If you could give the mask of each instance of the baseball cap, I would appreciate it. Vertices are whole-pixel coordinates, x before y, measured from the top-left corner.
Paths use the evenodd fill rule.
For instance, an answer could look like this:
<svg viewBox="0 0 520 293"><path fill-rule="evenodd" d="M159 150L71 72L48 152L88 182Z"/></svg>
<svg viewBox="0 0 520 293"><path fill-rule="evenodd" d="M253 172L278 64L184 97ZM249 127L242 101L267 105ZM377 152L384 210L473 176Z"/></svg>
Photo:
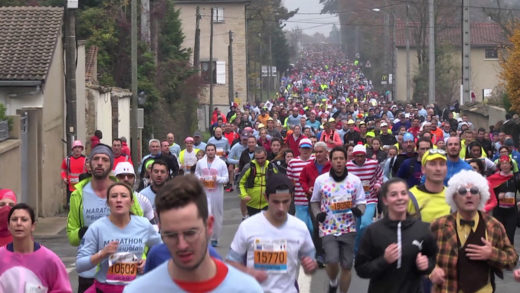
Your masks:
<svg viewBox="0 0 520 293"><path fill-rule="evenodd" d="M423 155L421 163L423 167L424 166L426 165L426 162L431 161L437 159L442 159L446 161L447 160L446 155L446 151L445 151L441 149L431 149L427 151Z"/></svg>
<svg viewBox="0 0 520 293"><path fill-rule="evenodd" d="M200 131L196 131L193 135L193 137L201 137L201 132Z"/></svg>
<svg viewBox="0 0 520 293"><path fill-rule="evenodd" d="M75 149L73 148L78 147L84 148L84 147L81 141L79 140L75 140L72 145L71 149Z"/></svg>
<svg viewBox="0 0 520 293"><path fill-rule="evenodd" d="M385 122L382 122L380 125L380 127L384 127L389 125Z"/></svg>
<svg viewBox="0 0 520 293"><path fill-rule="evenodd" d="M258 129L265 128L265 125L263 123L259 123L258 125Z"/></svg>
<svg viewBox="0 0 520 293"><path fill-rule="evenodd" d="M311 140L307 138L303 138L299 143L299 147L302 148L312 148L312 142Z"/></svg>
<svg viewBox="0 0 520 293"><path fill-rule="evenodd" d="M359 154L366 154L366 148L361 142L359 143L355 146L354 146L352 154L354 155Z"/></svg>
<svg viewBox="0 0 520 293"><path fill-rule="evenodd" d="M114 175L117 176L121 174L134 174L135 176L135 172L133 167L131 163L129 162L121 162L117 164L115 169L114 171Z"/></svg>
<svg viewBox="0 0 520 293"><path fill-rule="evenodd" d="M507 138L504 143L504 145L509 147L514 146L514 143L512 139L511 138Z"/></svg>
<svg viewBox="0 0 520 293"><path fill-rule="evenodd" d="M350 119L349 119L347 123L348 124L355 124L354 120Z"/></svg>

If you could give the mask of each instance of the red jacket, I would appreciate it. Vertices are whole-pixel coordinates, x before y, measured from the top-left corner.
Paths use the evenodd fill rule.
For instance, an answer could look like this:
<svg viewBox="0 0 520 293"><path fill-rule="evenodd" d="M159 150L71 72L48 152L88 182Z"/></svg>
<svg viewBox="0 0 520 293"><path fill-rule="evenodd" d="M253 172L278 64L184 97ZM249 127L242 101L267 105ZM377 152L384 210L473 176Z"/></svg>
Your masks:
<svg viewBox="0 0 520 293"><path fill-rule="evenodd" d="M133 167L133 163L131 159L131 156L123 154L119 155L121 156L115 157L114 156L114 160L113 169L114 171L118 163L123 162L130 162L132 165Z"/></svg>
<svg viewBox="0 0 520 293"><path fill-rule="evenodd" d="M300 174L300 183L302 187L304 192L306 193L309 198L313 194L310 192L310 188L315 186L314 185L315 181L318 176L325 173L330 171L331 167L330 163L328 160L325 164L323 168L321 173L318 173L318 169L316 167L316 161L315 159L313 163L309 163L306 165L304 167Z"/></svg>
<svg viewBox="0 0 520 293"><path fill-rule="evenodd" d="M68 156L62 161L61 168L61 178L67 181L68 185L69 191L74 191L75 189L74 185L79 182L79 175L86 172L85 160L86 158L83 154L77 158L75 158L72 156Z"/></svg>
<svg viewBox="0 0 520 293"><path fill-rule="evenodd" d="M241 137L236 132L232 131L228 133L226 133L224 132L223 134L226 138L228 141L229 146L231 147L232 143L237 139Z"/></svg>
<svg viewBox="0 0 520 293"><path fill-rule="evenodd" d="M130 148L129 148L127 143L126 142L122 142L122 154L126 155L131 156L131 153Z"/></svg>

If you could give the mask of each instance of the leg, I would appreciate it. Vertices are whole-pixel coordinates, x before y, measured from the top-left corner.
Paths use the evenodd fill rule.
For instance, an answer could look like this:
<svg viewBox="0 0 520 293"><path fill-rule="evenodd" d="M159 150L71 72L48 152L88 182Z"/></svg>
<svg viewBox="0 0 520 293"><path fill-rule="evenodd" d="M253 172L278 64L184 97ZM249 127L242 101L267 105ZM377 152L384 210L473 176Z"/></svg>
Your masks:
<svg viewBox="0 0 520 293"><path fill-rule="evenodd" d="M295 208L295 216L301 220L305 223L308 229L312 236L313 230L312 221L310 220L309 211L309 207L306 205L296 205Z"/></svg>
<svg viewBox="0 0 520 293"><path fill-rule="evenodd" d="M320 237L319 236L319 228L318 223L313 214L310 205L308 207L308 212L310 216L313 226L313 230L312 237L313 241L316 251L316 259L321 268L322 267L323 267L324 258L323 260L324 252L322 246L322 242Z"/></svg>
<svg viewBox="0 0 520 293"><path fill-rule="evenodd" d="M357 233L354 248L354 252L357 253L360 241L366 227L367 227L372 223L374 215L375 215L376 205L375 203L370 203L366 205L366 208L364 213L361 217L356 219L356 229Z"/></svg>
<svg viewBox="0 0 520 293"><path fill-rule="evenodd" d="M229 181L226 185L226 191L230 192L233 191L234 177L234 165L230 165L232 164L228 165L228 175Z"/></svg>
<svg viewBox="0 0 520 293"><path fill-rule="evenodd" d="M348 291L350 285L351 279L351 270L353 265L354 251L354 245L357 233L353 232L353 233L344 234L338 237L338 240L340 244L340 258L339 256L341 266L340 283L340 292L345 293Z"/></svg>
<svg viewBox="0 0 520 293"><path fill-rule="evenodd" d="M215 192L211 194L212 198L211 202L213 215L215 220L214 223L213 230L213 234L211 238L212 242L212 244L214 240L217 244L222 230L223 218L224 209L223 208L223 195L224 194L219 191L215 191Z"/></svg>
<svg viewBox="0 0 520 293"><path fill-rule="evenodd" d="M504 221L504 227L506 231L506 233L512 245L514 245L514 241L516 229L517 219L517 215L516 210L515 212L516 207L512 207L514 208L509 208L505 210L506 215Z"/></svg>
<svg viewBox="0 0 520 293"><path fill-rule="evenodd" d="M329 292L336 292L338 284L337 283L337 278L339 271L340 249L340 242L336 239L337 237L333 235L327 235L322 238L323 248L325 252L325 261L326 265L325 269L329 279Z"/></svg>

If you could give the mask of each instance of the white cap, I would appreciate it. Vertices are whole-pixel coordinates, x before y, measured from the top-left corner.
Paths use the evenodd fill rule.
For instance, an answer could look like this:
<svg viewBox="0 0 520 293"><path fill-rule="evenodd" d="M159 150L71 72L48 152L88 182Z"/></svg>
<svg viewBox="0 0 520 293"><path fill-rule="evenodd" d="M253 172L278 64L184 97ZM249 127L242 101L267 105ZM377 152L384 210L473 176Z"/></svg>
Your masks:
<svg viewBox="0 0 520 293"><path fill-rule="evenodd" d="M380 125L380 127L388 126L389 125L385 122L382 122Z"/></svg>
<svg viewBox="0 0 520 293"><path fill-rule="evenodd" d="M361 153L366 154L366 147L362 144L358 144L354 146L352 154L356 154Z"/></svg>
<svg viewBox="0 0 520 293"><path fill-rule="evenodd" d="M129 162L121 162L117 164L115 169L114 172L115 176L117 176L121 174L133 174L135 175L134 169L131 163Z"/></svg>

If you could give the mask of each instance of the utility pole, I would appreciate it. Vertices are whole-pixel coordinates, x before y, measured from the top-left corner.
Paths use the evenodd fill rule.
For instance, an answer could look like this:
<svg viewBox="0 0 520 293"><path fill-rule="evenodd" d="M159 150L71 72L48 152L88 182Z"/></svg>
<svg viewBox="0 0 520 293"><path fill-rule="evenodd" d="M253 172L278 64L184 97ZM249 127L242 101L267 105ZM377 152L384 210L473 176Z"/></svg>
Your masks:
<svg viewBox="0 0 520 293"><path fill-rule="evenodd" d="M233 68L233 49L232 45L233 41L233 35L231 29L229 32L228 58L228 65L229 83L228 90L229 104L232 105L234 98L234 89Z"/></svg>
<svg viewBox="0 0 520 293"><path fill-rule="evenodd" d="M268 101L271 97L272 81L272 34L270 30L269 35L269 58L268 77L268 84L267 99Z"/></svg>
<svg viewBox="0 0 520 293"><path fill-rule="evenodd" d="M434 7L434 0L429 0L429 80L428 103L431 104L435 104L435 83L436 85L435 76L435 30Z"/></svg>
<svg viewBox="0 0 520 293"><path fill-rule="evenodd" d="M408 0L406 2L406 19L405 23L406 35L406 101L409 102L411 101L411 85L410 54L410 40L409 19L409 7Z"/></svg>
<svg viewBox="0 0 520 293"><path fill-rule="evenodd" d="M263 67L263 43L263 39L261 34L259 34L260 42L259 47L259 51L260 51L258 63L259 65L259 73L260 91L260 101L263 101L263 90L264 86Z"/></svg>
<svg viewBox="0 0 520 293"><path fill-rule="evenodd" d="M385 75L389 78L389 73L391 72L390 65L389 49L390 37L390 31L389 33L390 25L390 16L388 12L387 11L383 11L384 15L384 71L383 75ZM386 80L388 88L389 88L389 79L387 78Z"/></svg>
<svg viewBox="0 0 520 293"><path fill-rule="evenodd" d="M462 81L463 95L461 105L467 102L471 101L471 86L470 82L471 72L471 62L470 58L471 46L470 31L470 27L469 0L463 0L462 15L462 49Z"/></svg>
<svg viewBox="0 0 520 293"><path fill-rule="evenodd" d="M67 151L71 149L72 142L76 137L76 124L77 122L76 113L76 52L75 19L75 10L68 4L65 13L65 41L66 77L65 75L66 107L67 115L66 115Z"/></svg>
<svg viewBox="0 0 520 293"><path fill-rule="evenodd" d="M199 70L200 60L200 18L201 20L200 8L198 5L196 8L196 20L195 39L194 50L194 54L193 59L194 57L193 65L196 70Z"/></svg>
<svg viewBox="0 0 520 293"><path fill-rule="evenodd" d="M213 24L214 10L212 6L211 10L210 27L210 59L209 63L210 83L210 100L208 121L209 123L209 128L211 128L211 124L213 105L213 80L214 76L213 71Z"/></svg>
<svg viewBox="0 0 520 293"><path fill-rule="evenodd" d="M131 89L132 93L131 106L131 115L130 119L131 123L131 139L130 137L132 157L133 162L139 162L138 153L139 149L138 144L139 143L138 136L137 118L138 114L138 109L137 92L138 88L137 71L137 0L132 0L131 3Z"/></svg>

